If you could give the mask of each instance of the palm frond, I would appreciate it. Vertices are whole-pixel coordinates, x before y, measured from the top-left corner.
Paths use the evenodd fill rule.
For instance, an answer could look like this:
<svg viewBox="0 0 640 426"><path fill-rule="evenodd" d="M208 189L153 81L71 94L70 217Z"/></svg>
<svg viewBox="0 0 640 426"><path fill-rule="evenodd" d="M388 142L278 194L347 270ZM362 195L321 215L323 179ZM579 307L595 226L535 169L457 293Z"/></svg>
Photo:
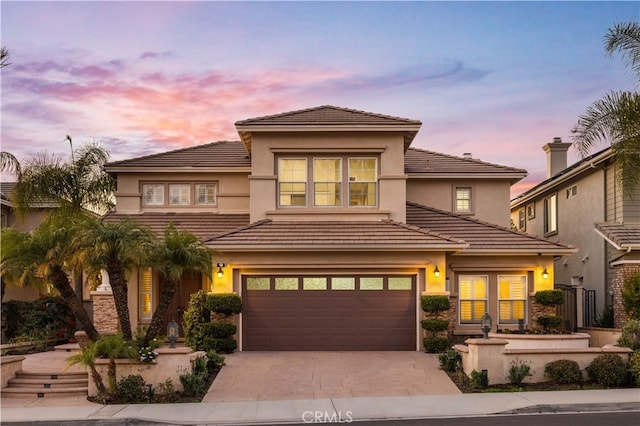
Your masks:
<svg viewBox="0 0 640 426"><path fill-rule="evenodd" d="M640 25L636 22L627 22L625 23L619 23L609 30L605 37L605 47L609 56L616 52L621 54L623 58L637 75L640 78Z"/></svg>

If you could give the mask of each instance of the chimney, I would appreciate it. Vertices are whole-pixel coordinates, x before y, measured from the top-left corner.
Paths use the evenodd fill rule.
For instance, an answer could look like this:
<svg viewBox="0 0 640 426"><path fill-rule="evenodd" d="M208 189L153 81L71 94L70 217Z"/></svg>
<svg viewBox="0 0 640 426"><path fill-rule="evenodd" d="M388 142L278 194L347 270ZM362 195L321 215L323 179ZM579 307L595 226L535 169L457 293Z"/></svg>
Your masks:
<svg viewBox="0 0 640 426"><path fill-rule="evenodd" d="M567 168L567 152L572 143L563 143L561 137L554 137L552 142L545 145L542 148L547 155L547 178L551 178Z"/></svg>

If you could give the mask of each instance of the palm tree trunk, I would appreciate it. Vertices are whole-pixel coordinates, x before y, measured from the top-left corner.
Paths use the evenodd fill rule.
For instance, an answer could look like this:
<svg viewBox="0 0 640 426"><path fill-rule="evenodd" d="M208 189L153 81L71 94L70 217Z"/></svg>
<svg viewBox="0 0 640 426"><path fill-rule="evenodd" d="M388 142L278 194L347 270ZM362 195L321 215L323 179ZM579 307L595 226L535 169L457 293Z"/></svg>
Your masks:
<svg viewBox="0 0 640 426"><path fill-rule="evenodd" d="M75 315L78 321L90 340L97 341L100 336L93 324L82 304L78 299L71 285L68 277L61 266L53 264L49 266L49 271L53 285L57 289L61 296L66 302Z"/></svg>
<svg viewBox="0 0 640 426"><path fill-rule="evenodd" d="M161 280L159 285L160 295L159 301L149 326L145 335L143 345L148 346L151 341L159 334L161 326L166 316L169 307L173 299L177 289L178 283L177 281L165 277L165 279Z"/></svg>
<svg viewBox="0 0 640 426"><path fill-rule="evenodd" d="M107 271L109 278L113 293L114 301L118 317L121 331L125 340L128 341L132 340L132 334L128 302L128 284L123 272L123 267L117 259L112 259L107 265Z"/></svg>

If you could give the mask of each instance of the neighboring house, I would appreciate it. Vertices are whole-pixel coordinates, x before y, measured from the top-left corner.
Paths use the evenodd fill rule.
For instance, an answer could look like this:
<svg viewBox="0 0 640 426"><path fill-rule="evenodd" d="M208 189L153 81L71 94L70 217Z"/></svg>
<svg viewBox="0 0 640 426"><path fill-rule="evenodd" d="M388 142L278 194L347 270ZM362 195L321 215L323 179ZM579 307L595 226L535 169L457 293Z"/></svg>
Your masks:
<svg viewBox="0 0 640 426"><path fill-rule="evenodd" d="M46 204L35 206L23 215L25 217L20 217L16 214L14 204L11 200L11 196L17 182L0 182L0 199L1 209L0 224L1 228L10 227L22 231L29 231L37 227L44 219L54 206L50 204ZM48 292L43 289L39 289L32 287L18 287L8 284L3 295L2 301L15 300L20 300L27 301L34 300L43 294Z"/></svg>
<svg viewBox="0 0 640 426"><path fill-rule="evenodd" d="M236 292L243 297L243 311L239 318L240 350L419 350L422 342L420 295L449 295L453 308L450 313L455 334L480 334L479 321L486 311L494 318L494 328L517 328L520 320L527 326L535 325L538 309L532 297L537 290L553 288L553 258L572 254L575 250L569 246L516 232L509 228L509 187L527 175L524 170L482 162L468 156L456 157L410 147L421 126L419 121L330 106L325 106L235 122L241 141L225 141L106 164L105 170L117 177L116 209L104 218L113 222L130 216L160 233L168 223L196 234L215 250L212 261L219 273L212 280L196 275L185 276L169 316L179 319L193 291ZM129 278L129 296L133 325L148 323L157 302L158 273L144 268Z"/></svg>
<svg viewBox="0 0 640 426"><path fill-rule="evenodd" d="M560 138L554 138L553 142L546 144L543 148L547 155L547 179L511 201L511 216L513 224L521 231L570 244L578 249L576 253L565 255L555 260L555 283L578 288L578 299L584 298L584 302L579 304L584 314L580 319L585 326L593 326L606 307L614 307L615 326L621 326L624 320L621 298L622 282L634 272L640 272L640 187L633 197L625 196L616 181L616 165L611 148L607 148L567 167L567 151L571 144L562 142Z"/></svg>

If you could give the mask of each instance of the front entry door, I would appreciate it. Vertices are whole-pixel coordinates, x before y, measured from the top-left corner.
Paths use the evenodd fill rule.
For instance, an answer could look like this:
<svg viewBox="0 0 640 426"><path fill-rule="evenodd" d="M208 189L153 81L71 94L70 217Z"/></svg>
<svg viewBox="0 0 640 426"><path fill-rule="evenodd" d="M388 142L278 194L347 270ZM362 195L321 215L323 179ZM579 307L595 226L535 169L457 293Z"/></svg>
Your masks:
<svg viewBox="0 0 640 426"><path fill-rule="evenodd" d="M184 329L183 314L187 307L192 293L196 292L202 288L202 278L199 272L188 271L183 274L172 302L165 318L161 332L162 335L166 335L168 323L172 320L176 321L180 326L179 335L184 337ZM161 281L164 278L160 277Z"/></svg>

